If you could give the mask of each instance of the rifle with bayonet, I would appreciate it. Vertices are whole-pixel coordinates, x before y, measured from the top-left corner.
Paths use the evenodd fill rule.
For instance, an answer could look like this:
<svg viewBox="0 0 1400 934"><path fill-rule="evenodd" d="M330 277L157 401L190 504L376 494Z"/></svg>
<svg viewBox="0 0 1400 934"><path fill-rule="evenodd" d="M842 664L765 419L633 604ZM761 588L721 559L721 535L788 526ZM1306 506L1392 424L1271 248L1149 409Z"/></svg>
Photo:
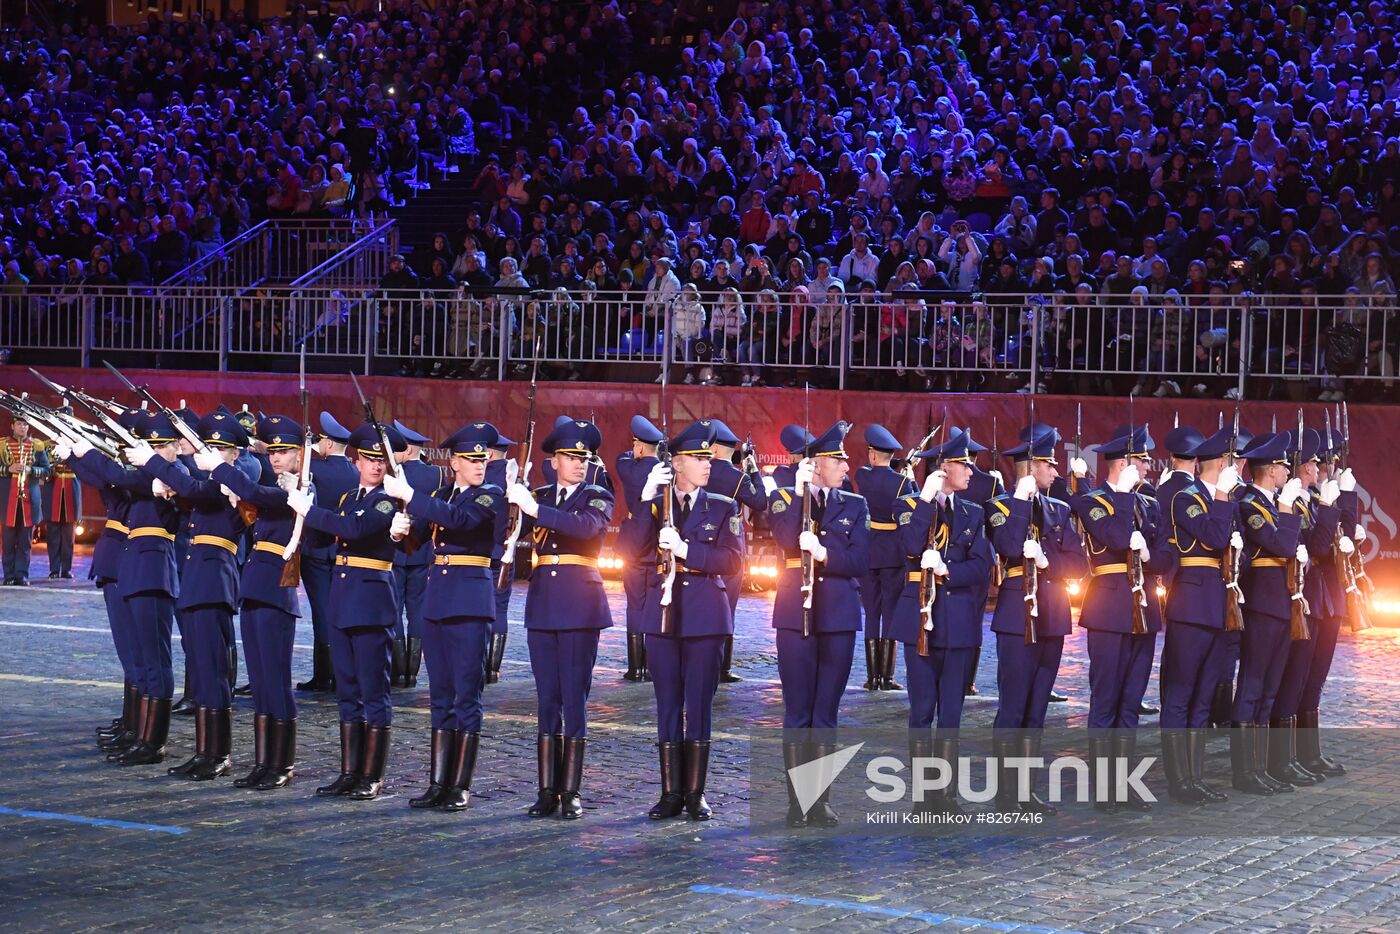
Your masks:
<svg viewBox="0 0 1400 934"><path fill-rule="evenodd" d="M1288 562L1288 586L1290 597L1291 619L1291 640L1300 641L1310 638L1306 619L1309 609L1305 594L1306 565L1295 556ZM1290 457L1292 476L1301 482L1302 449L1304 441L1304 414L1301 406L1297 412L1297 430L1293 447ZM1307 491L1303 489L1303 496L1307 496Z"/></svg>
<svg viewBox="0 0 1400 934"><path fill-rule="evenodd" d="M120 442L116 439L101 433L96 429L63 412L43 406L25 395L17 396L0 390L0 407L29 423L33 428L56 444L62 444L70 448L79 442L85 442L111 459L120 459Z"/></svg>
<svg viewBox="0 0 1400 934"><path fill-rule="evenodd" d="M801 590L803 597L803 610L801 636L805 639L813 634L813 613L815 578L815 559L811 552L801 550ZM816 533L817 529L812 521L813 505L812 482L804 483L801 520L801 530ZM804 385L804 438L810 438L810 382ZM811 451L810 446L805 454L804 460L811 460Z"/></svg>
<svg viewBox="0 0 1400 934"><path fill-rule="evenodd" d="M1023 584L1023 597L1025 613L1023 638L1026 645L1037 644L1036 623L1039 613L1038 594L1038 567L1035 558L1028 558L1023 556L1022 572ZM1035 430L1035 400L1032 394L1028 395L1030 412L1028 464L1033 470L1034 460ZM1031 515L1028 522L1025 542L1037 542L1035 519L1039 495L1038 489L1031 494Z"/></svg>
<svg viewBox="0 0 1400 934"><path fill-rule="evenodd" d="M671 635L673 628L671 610L674 600L674 585L678 570L678 562L673 551L659 548L658 552L661 583L659 628L662 635ZM669 436L668 373L669 368L663 364L661 371L661 431L663 436L657 447L658 464L672 468L672 455ZM661 515L661 529L675 529L674 500L674 477L672 483L660 488L659 493L662 498Z"/></svg>
<svg viewBox="0 0 1400 934"><path fill-rule="evenodd" d="M385 424L375 416L372 405L363 391L354 372L349 374L363 409L365 420L374 427L386 464L386 469L399 480L406 483L407 479L403 464L396 459ZM410 532L403 540L403 548L406 553L412 554L420 543L414 533ZM398 500L399 511L405 510L405 503Z"/></svg>
<svg viewBox="0 0 1400 934"><path fill-rule="evenodd" d="M1147 603L1145 569L1140 551L1129 547L1129 577L1132 593L1132 635L1142 635L1148 632L1146 617ZM1145 523L1140 495L1133 489L1133 531L1139 533L1143 530ZM1133 394L1129 394L1129 428L1127 458L1130 465L1134 454L1136 426L1133 417Z"/></svg>
<svg viewBox="0 0 1400 934"><path fill-rule="evenodd" d="M1370 616L1374 586L1365 569L1360 550L1362 543L1358 538L1350 555L1341 555L1341 564L1343 568L1343 579L1346 583L1348 615L1352 632L1361 632L1372 627ZM1344 470L1348 468L1350 444L1349 412L1344 401L1336 409L1338 427L1343 437L1337 464L1338 468ZM1334 552L1339 553L1334 541ZM1341 529L1336 536L1340 539Z"/></svg>
<svg viewBox="0 0 1400 934"><path fill-rule="evenodd" d="M113 402L98 399L81 391L64 387L47 378L34 369L30 368L32 374L62 398L70 399L89 412L101 425L124 445L133 447L139 441L112 416L121 413L125 409Z"/></svg>
<svg viewBox="0 0 1400 934"><path fill-rule="evenodd" d="M307 493L311 486L311 473L312 451L317 437L309 422L309 395L306 383L306 345L304 337L300 348L299 371L299 392L304 436L297 487L300 492ZM304 515L297 513L289 539L284 548L284 564L280 582L283 587L295 587L300 581L300 552L299 548L304 526Z"/></svg>
<svg viewBox="0 0 1400 934"><path fill-rule="evenodd" d="M527 426L519 456L519 471L516 481L528 487L536 425L536 396L540 345L537 337L527 405ZM507 534L503 544L501 563L496 582L496 590L506 590L514 580L514 563L517 546L524 527L524 515L517 505L511 504L508 511Z"/></svg>
<svg viewBox="0 0 1400 934"><path fill-rule="evenodd" d="M934 628L933 612L937 593L937 585L936 576L932 569L923 568L920 560L919 601L921 616L916 641L916 653L923 658L929 656L931 635ZM931 520L924 548L921 553L936 547L938 526L936 511L935 516ZM942 435L947 423L947 411L945 406L942 422L936 430L935 434ZM930 474L938 469L942 457L936 457L929 467Z"/></svg>
<svg viewBox="0 0 1400 934"><path fill-rule="evenodd" d="M1239 582L1243 549L1235 549L1232 544L1227 544L1221 563L1222 578L1226 586L1225 622L1224 627L1225 631L1244 631L1244 624L1242 609L1244 598ZM1239 440L1241 400L1236 399L1233 417L1230 447L1231 462L1234 462Z"/></svg>

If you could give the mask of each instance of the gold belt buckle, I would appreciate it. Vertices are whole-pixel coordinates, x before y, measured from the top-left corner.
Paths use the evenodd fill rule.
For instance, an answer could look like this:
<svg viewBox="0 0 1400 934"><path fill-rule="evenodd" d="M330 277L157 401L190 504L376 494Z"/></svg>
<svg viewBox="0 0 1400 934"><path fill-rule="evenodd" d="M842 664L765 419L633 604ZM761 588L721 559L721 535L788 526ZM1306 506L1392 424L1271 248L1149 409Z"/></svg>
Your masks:
<svg viewBox="0 0 1400 934"><path fill-rule="evenodd" d="M554 554L549 556L550 560L549 563L552 565L558 565L560 562L560 555Z"/></svg>

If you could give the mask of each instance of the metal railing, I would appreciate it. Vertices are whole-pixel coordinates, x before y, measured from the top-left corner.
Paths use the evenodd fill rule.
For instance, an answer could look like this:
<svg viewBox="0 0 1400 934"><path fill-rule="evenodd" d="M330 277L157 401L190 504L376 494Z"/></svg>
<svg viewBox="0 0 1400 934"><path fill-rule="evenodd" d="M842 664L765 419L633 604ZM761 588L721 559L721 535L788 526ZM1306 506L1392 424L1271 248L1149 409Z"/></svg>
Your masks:
<svg viewBox="0 0 1400 934"><path fill-rule="evenodd" d="M331 263L341 254L360 245L377 226L372 222L356 218L277 218L263 221L162 281L162 287L223 286L248 288L268 282L289 282L301 277L308 271ZM378 230L390 225L380 224Z"/></svg>
<svg viewBox="0 0 1400 934"><path fill-rule="evenodd" d="M65 288L28 288L0 293L0 345L22 358L87 364L93 352L132 354L162 365L228 368L231 356L253 357L258 369L283 369L304 338L313 356L351 358L366 372L507 378L538 356L548 378L601 377L651 377L664 364L674 379L779 382L806 379L842 388L852 384L918 388L917 377L942 380L944 388L1040 388L1050 381L1135 378L1140 391L1206 389L1213 395L1248 378L1312 382L1333 390L1350 381L1394 381L1400 336L1393 297L1213 296L1200 300L1070 295L983 295L901 292L812 301L782 293L659 296L642 289L600 293L591 289L384 289L365 284L394 249L394 230L380 227L294 285Z"/></svg>

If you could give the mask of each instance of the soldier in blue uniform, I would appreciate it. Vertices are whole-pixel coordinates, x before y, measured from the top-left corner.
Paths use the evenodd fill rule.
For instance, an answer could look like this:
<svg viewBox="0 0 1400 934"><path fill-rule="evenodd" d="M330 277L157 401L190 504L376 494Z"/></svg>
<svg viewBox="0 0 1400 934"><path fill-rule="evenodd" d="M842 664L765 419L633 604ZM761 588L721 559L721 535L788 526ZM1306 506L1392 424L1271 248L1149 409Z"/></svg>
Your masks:
<svg viewBox="0 0 1400 934"><path fill-rule="evenodd" d="M623 490L623 495L629 518L645 511L641 499L642 490L651 471L659 462L657 455L658 445L664 437L658 428L642 415L631 418L632 444L630 449L619 454L614 465L614 471ZM641 622L651 569L648 562L634 560L629 562L622 575L623 586L626 603L626 623L627 669L623 676L624 680L634 682L651 680L647 669L646 644Z"/></svg>
<svg viewBox="0 0 1400 934"><path fill-rule="evenodd" d="M557 481L532 491L519 481L508 489L508 501L533 519L534 568L527 595L525 623L538 704L538 799L529 810L530 817L545 817L558 810L566 820L583 817L580 791L586 746L587 706L600 631L613 625L597 559L613 511L613 494L584 480L602 443L600 431L589 421L574 419L558 422L542 444Z"/></svg>
<svg viewBox="0 0 1400 934"><path fill-rule="evenodd" d="M506 586L495 589L495 609L489 642L484 660L485 670L484 684L498 683L507 642L509 602L513 588L509 581ZM498 433L496 441L490 445L485 483L506 490L514 480L520 465L507 457L509 449L516 442ZM496 543L492 553L492 580L497 581L504 549L504 543L508 530L508 511L500 511L496 523Z"/></svg>
<svg viewBox="0 0 1400 934"><path fill-rule="evenodd" d="M800 463L816 439L811 433L801 426L789 424L782 428L780 434L780 443L790 456L790 464L776 466L770 475L777 488L790 488L794 486L797 467Z"/></svg>
<svg viewBox="0 0 1400 934"><path fill-rule="evenodd" d="M47 481L43 486L43 518L46 524L45 537L49 562L49 578L54 579L73 579L72 568L76 528L82 517L82 484L69 463L51 458L51 471ZM72 416L72 407L65 405L59 411Z"/></svg>
<svg viewBox="0 0 1400 934"><path fill-rule="evenodd" d="M589 485L601 487L610 493L614 492L612 481L605 464L595 451L588 459L583 482ZM553 485L557 483L557 472L552 462L547 460L541 466L541 471L547 485ZM555 420L554 427L559 428L575 420L571 415L560 415Z"/></svg>
<svg viewBox="0 0 1400 934"><path fill-rule="evenodd" d="M181 466L157 456L148 444L128 450L128 459L144 473L168 485L189 507L190 548L181 571L180 597L176 605L188 675L187 696L194 704L196 751L193 757L168 773L199 781L215 779L231 770L232 686L229 680L229 646L234 611L238 604L239 567L236 554L246 527L235 500L196 463L197 477ZM205 458L208 463L233 464L249 439L235 418L216 411L197 422L198 437L218 456Z"/></svg>
<svg viewBox="0 0 1400 934"><path fill-rule="evenodd" d="M716 433L712 459L709 490L737 501L742 534L744 520L743 507L747 507L754 518L766 513L767 501L760 475L755 472L746 472L735 465L734 460L741 442L735 433L720 419L710 419ZM731 618L735 618L738 600L743 590L745 564L747 557L747 535L740 534L741 560L739 569L725 578L725 586L729 604ZM741 682L742 678L733 673L734 634L725 637L720 676L720 684Z"/></svg>
<svg viewBox="0 0 1400 934"><path fill-rule="evenodd" d="M1300 524L1300 549L1296 558L1304 563L1304 602L1307 625L1307 638L1293 638L1270 716L1269 759L1265 774L1277 782L1298 786L1310 786L1325 780L1324 774L1314 773L1298 760L1297 715L1318 643L1316 638L1323 627L1336 628L1346 612L1345 594L1337 572L1334 548L1344 515L1338 505L1342 490L1336 481L1320 482L1322 435L1314 429L1305 429L1301 440L1296 432L1290 433L1290 446L1297 450L1298 469L1293 478L1301 481L1303 492L1295 506Z"/></svg>
<svg viewBox="0 0 1400 934"><path fill-rule="evenodd" d="M430 783L423 795L410 799L410 807L457 811L467 808L480 740L484 668L482 664L495 612L495 581L491 571L492 555L497 546L497 517L505 511L506 501L503 489L484 483L490 448L499 438L497 430L487 422L467 425L441 443L451 454L452 483L428 494L391 475L385 478L385 491L403 502L423 538L432 541L433 560L426 588L422 636L429 677L431 706Z"/></svg>
<svg viewBox="0 0 1400 934"><path fill-rule="evenodd" d="M1017 465L1014 493L996 495L986 508L988 536L998 558L1006 563L990 628L996 634L998 706L994 722L996 756L1000 762L1014 756L1039 758L1050 695L1061 663L1064 639L1072 631L1068 583L1089 573L1082 543L1074 525L1069 504L1048 495L1058 476L1056 456L1059 434L1052 426L1036 424L1025 431L1028 440L1003 452ZM1031 791L1025 800L1019 800L1012 769L1003 768L996 785L998 810L1054 814L1056 809ZM1027 601L1025 570L1031 562L1035 565L1036 583L1033 600ZM1028 613L1035 640L1026 641Z"/></svg>
<svg viewBox="0 0 1400 934"><path fill-rule="evenodd" d="M640 625L647 640L656 695L661 796L648 815L653 820L669 819L685 811L692 820L708 820L712 813L704 796L711 743L711 709L720 678L724 640L734 630L725 583L742 565L741 526L735 500L709 489L717 428L709 419L694 423L670 441L671 467L655 464L645 479L638 510L629 520L618 544L631 561L652 567ZM660 573L661 552L671 552L677 571L669 582ZM673 496L672 525L665 525L662 497Z"/></svg>
<svg viewBox="0 0 1400 934"><path fill-rule="evenodd" d="M1205 729L1209 726L1211 705L1225 644L1227 601L1237 598L1222 578L1222 563L1230 547L1244 544L1234 528L1235 508L1232 492L1241 482L1236 468L1225 464L1230 451L1230 431L1225 428L1206 439L1193 429L1179 428L1168 434L1165 443L1173 458L1174 468L1157 489L1178 558L1166 605L1166 626L1160 678L1162 709L1160 722L1163 754L1170 798L1181 803L1198 804L1227 799L1204 781ZM1199 479L1190 473L1199 464Z"/></svg>
<svg viewBox="0 0 1400 934"><path fill-rule="evenodd" d="M1105 485L1075 497L1070 505L1081 522L1089 554L1091 576L1080 617L1080 626L1088 631L1090 709L1088 718L1090 754L1097 764L1109 759L1120 769L1130 770L1135 748L1135 735L1161 621L1153 576L1172 567L1155 499L1141 491L1141 467L1133 461L1146 458L1154 445L1145 429L1125 426L1125 433L1096 448L1106 471ZM1150 810L1150 803L1130 794L1122 802L1101 794L1094 807L1111 814L1123 807L1140 811ZM1142 589L1135 588L1131 573L1135 563L1142 564ZM1135 602L1141 609L1144 631L1135 632Z"/></svg>
<svg viewBox="0 0 1400 934"><path fill-rule="evenodd" d="M1006 492L1005 482L999 464L994 459L987 470L980 469L975 459L970 465L973 473L963 497L982 507L985 513L988 504L993 498ZM981 656L980 644L967 671L964 691L966 696L974 696L978 693L975 682ZM992 571L981 594L980 606L985 607L992 588L1000 584L1000 567L994 560ZM987 448L974 442L975 452L987 451ZM972 428L962 430L972 442Z"/></svg>
<svg viewBox="0 0 1400 934"><path fill-rule="evenodd" d="M903 689L894 679L896 664L896 642L890 635L895 609L905 584L905 557L894 515L896 502L915 486L907 476L892 469L891 460L902 448L899 441L883 425L873 424L864 430L868 462L856 471L855 490L866 499L871 518L870 569L863 581L861 589L865 626L865 653L867 678L863 686L868 691Z"/></svg>
<svg viewBox="0 0 1400 934"><path fill-rule="evenodd" d="M1289 654L1292 605L1287 577L1289 561L1301 558L1307 547L1301 543L1298 504L1303 492L1301 481L1288 478L1289 440L1287 433L1261 434L1239 453L1249 462L1252 482L1237 504L1237 522L1244 542L1241 576L1244 621L1237 686L1235 692L1231 741L1233 787L1248 794L1269 795L1292 789L1292 785L1267 776L1269 733L1267 727Z"/></svg>
<svg viewBox="0 0 1400 934"><path fill-rule="evenodd" d="M302 464L305 428L288 417L273 414L258 421L257 436L277 477L276 486L267 486L243 471L241 461L230 464L204 453L195 454L196 465L210 470L210 481L227 489L232 498L254 505L258 512L252 529L253 543L242 571L240 598L240 624L254 707L254 767L247 775L234 781L234 786L268 791L288 786L293 780L297 745L297 710L292 687L291 662L296 621L300 613L295 584L288 586L283 583L287 562L298 560L286 554L297 516L288 503L288 491L296 489ZM302 526L302 570L309 526Z"/></svg>
<svg viewBox="0 0 1400 934"><path fill-rule="evenodd" d="M391 450L387 452L374 424L365 424L353 432L349 443L360 477L358 488L346 494L336 511L315 504L314 494L294 490L286 494L292 510L305 516L305 525L335 535L338 539L331 593L330 649L339 706L341 751L341 774L330 784L317 789L318 796L369 800L380 794L391 738L392 709L390 675L392 631L400 611L393 590L393 554L410 529L408 517L397 513L394 501L381 487L388 467L386 458L407 448L403 439L393 427L384 426Z"/></svg>
<svg viewBox="0 0 1400 934"><path fill-rule="evenodd" d="M298 691L333 692L335 688L334 672L331 664L328 631L330 627L330 593L336 549L336 536L304 526L300 551L300 572L310 608L313 633L313 666L311 679L296 685ZM346 455L346 449L351 433L327 411L319 413L320 432L311 466L312 482L317 505L327 509L337 509L345 494L359 485L359 471Z"/></svg>
<svg viewBox="0 0 1400 934"><path fill-rule="evenodd" d="M393 666L393 681L406 687L415 687L423 656L422 636L424 595L431 561L435 558L430 547L421 547L408 552L401 550L396 553L394 572L396 591L402 616L396 623ZM421 456L424 447L431 444L431 440L394 419L393 426L407 442L407 448L399 459L408 482L417 492L430 496L447 483L449 474L444 468L425 462ZM406 643L404 624L405 616L407 621Z"/></svg>
<svg viewBox="0 0 1400 934"><path fill-rule="evenodd" d="M895 503L894 515L906 560L904 588L895 610L891 636L903 644L910 708L908 721L911 757L926 758L932 754L956 763L958 744L956 732L960 724L968 670L981 646L983 609L993 555L986 537L983 507L964 496L973 474L972 461L982 448L965 432L956 429L941 444L919 454L921 460L932 458L938 469L930 470L917 495L906 495ZM921 812L958 812L960 808L951 786L926 796L915 808ZM927 618L921 598L921 584L925 570L933 574L932 618ZM918 653L921 630L926 636L927 655ZM936 738L929 731L936 724L939 732Z"/></svg>
<svg viewBox="0 0 1400 934"><path fill-rule="evenodd" d="M839 421L810 444L795 471L793 488L776 488L768 478L770 527L785 559L773 607L778 666L784 702L784 759L787 769L835 752L834 733L852 662L855 637L861 626L859 582L869 568L869 514L864 498L840 489L849 469L843 442L850 425ZM824 794L805 812L789 784L788 826L834 826L839 820ZM802 564L806 555L814 562L809 631L805 632ZM810 484L812 528L802 528L803 501Z"/></svg>
<svg viewBox="0 0 1400 934"><path fill-rule="evenodd" d="M3 544L3 585L27 586L34 527L43 521L41 487L50 472L48 454L39 443L29 437L29 422L15 415L12 419L11 437L0 439L0 540Z"/></svg>
<svg viewBox="0 0 1400 934"><path fill-rule="evenodd" d="M1241 630L1227 630L1223 633L1221 651L1218 655L1219 668L1216 674L1216 684L1211 703L1210 726L1220 728L1227 728L1231 725L1233 717L1234 686L1240 653ZM1253 434L1242 427L1232 450L1228 451L1224 459L1224 466L1234 466L1240 474L1241 482L1232 493L1236 508L1235 528L1238 532L1238 504L1248 490L1247 465L1238 454L1253 441Z"/></svg>
<svg viewBox="0 0 1400 934"><path fill-rule="evenodd" d="M113 747L107 758L122 765L154 764L164 760L174 686L171 647L174 606L180 592L173 545L180 516L173 499L174 493L165 483L133 470L127 470L83 443L74 445L71 452L96 479L126 492L131 500L128 516L129 530L117 577L128 617L134 625L134 651L143 691L136 717L140 726L132 744ZM169 419L157 412L141 410L131 429L133 435L153 448L156 454L173 463L178 452L176 429Z"/></svg>

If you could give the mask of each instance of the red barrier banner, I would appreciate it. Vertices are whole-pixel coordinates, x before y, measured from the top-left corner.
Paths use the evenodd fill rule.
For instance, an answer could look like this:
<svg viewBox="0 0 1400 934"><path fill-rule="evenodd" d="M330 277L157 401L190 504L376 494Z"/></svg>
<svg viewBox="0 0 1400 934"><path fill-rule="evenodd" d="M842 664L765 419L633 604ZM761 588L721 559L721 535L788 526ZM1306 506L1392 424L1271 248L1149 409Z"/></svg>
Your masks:
<svg viewBox="0 0 1400 934"><path fill-rule="evenodd" d="M861 430L873 421L884 425L908 448L947 415L949 426L971 427L978 441L990 447L994 423L1000 448L1012 447L1029 421L1029 396L1010 394L926 394L730 387L670 386L667 419L673 430L703 416L722 419L740 437L751 434L765 466L789 460L778 441L783 425L802 422L809 409L812 433L819 434L840 418L855 424L846 446L854 467L865 460ZM488 420L513 439L524 437L529 384L369 377L359 378L380 419L394 418L429 437L443 439L470 421ZM1383 590L1400 590L1400 475L1389 440L1400 434L1400 409L1377 405L1350 405L1351 463L1358 476L1362 521L1368 533L1361 549L1373 578ZM603 459L611 465L618 453L630 446L629 418L638 413L661 425L661 387L654 384L541 383L537 392L538 439L542 440L558 414L594 419L604 435ZM195 412L205 413L221 403L236 411L246 403L252 410L300 418L296 376L283 374L135 371L126 374L173 408L183 399ZM1127 398L1036 396L1036 421L1057 426L1067 446L1073 443L1077 407L1081 407L1084 447L1111 439L1116 428L1130 421ZM1232 419L1234 403L1215 400L1141 398L1133 401L1133 420L1149 426L1158 443L1177 421L1209 433ZM352 429L361 422L360 407L348 376L308 375L312 417L325 408ZM55 368L44 373L61 384L78 386L96 395L133 403L112 374L97 370ZM1275 418L1280 431L1296 427L1298 405L1248 401L1242 407L1242 426L1256 434L1269 431ZM22 367L0 367L0 387L30 392L38 401L53 404L50 392ZM1306 425L1322 430L1325 404L1303 404ZM1149 479L1169 463L1160 446ZM1085 452L1092 471L1096 467L1093 452ZM998 465L1010 476L1009 460ZM1068 470L1062 447L1061 470Z"/></svg>

